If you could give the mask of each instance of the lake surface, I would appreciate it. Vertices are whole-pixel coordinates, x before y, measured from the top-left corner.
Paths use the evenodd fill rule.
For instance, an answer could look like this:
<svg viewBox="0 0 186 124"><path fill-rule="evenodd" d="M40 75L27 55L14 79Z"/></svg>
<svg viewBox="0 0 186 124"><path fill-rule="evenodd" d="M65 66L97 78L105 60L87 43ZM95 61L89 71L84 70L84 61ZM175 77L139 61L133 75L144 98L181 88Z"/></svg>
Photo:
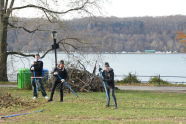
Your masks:
<svg viewBox="0 0 186 124"><path fill-rule="evenodd" d="M76 66L77 60L79 60L84 64L88 71L92 72L96 60L98 61L97 65L99 65L103 66L105 62L109 62L111 67L113 68L116 76L116 79L121 79L130 73L137 74L135 75L142 76L158 76L156 75L165 76L181 76L186 77L186 54L87 54L81 55L77 54L71 55L67 55L59 52L58 56L58 60L63 59L67 62L72 63ZM8 73L10 74L14 73L15 74L19 68L29 68L31 64L34 60L34 58L21 58L18 56L9 56L8 61ZM44 64L44 68L49 70L51 72L55 64L54 63L54 53L49 53L43 60ZM186 82L186 78L170 77L162 77L163 79L174 82ZM150 80L149 79L149 77L140 77L138 78L144 81ZM8 77L11 78L11 76Z"/></svg>

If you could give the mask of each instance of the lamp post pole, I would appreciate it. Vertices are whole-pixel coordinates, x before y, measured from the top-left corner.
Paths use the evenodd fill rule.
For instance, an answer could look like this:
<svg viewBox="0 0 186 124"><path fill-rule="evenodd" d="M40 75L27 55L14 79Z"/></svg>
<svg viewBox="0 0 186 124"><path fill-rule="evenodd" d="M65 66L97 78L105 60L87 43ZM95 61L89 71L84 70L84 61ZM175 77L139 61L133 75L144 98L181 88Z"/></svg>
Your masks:
<svg viewBox="0 0 186 124"><path fill-rule="evenodd" d="M54 31L52 33L54 44L52 45L52 49L54 49L55 55L55 67L57 67L57 49L59 48L59 44L56 43L57 33L58 32Z"/></svg>
<svg viewBox="0 0 186 124"><path fill-rule="evenodd" d="M57 47L56 40L57 39L54 39L54 43L55 49L54 47L55 57L55 67L57 67L57 50L56 45Z"/></svg>

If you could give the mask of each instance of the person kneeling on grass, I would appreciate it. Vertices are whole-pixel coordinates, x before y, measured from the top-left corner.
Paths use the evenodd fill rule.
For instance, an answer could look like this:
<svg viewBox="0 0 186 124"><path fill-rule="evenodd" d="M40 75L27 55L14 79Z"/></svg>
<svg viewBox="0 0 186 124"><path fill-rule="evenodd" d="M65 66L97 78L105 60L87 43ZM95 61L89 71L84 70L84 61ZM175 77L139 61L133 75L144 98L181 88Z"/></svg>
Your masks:
<svg viewBox="0 0 186 124"><path fill-rule="evenodd" d="M64 61L62 60L61 59L60 63L57 68L54 69L53 74L53 75L55 78L54 85L53 83L50 99L47 101L49 102L53 101L53 98L54 92L57 86L59 86L60 90L60 102L63 102L63 84L66 80L68 76L68 74L64 66Z"/></svg>
<svg viewBox="0 0 186 124"><path fill-rule="evenodd" d="M42 78L43 68L43 63L41 59L40 60L40 55L38 54L36 54L35 57L36 60L34 62L31 66L30 69L32 73L32 81L33 93L33 97L34 101L38 96L38 92L37 94L38 90L39 86L40 87L43 97L45 97L45 99L48 99L48 97L46 93L45 89L43 85L42 80L43 76ZM38 80L38 85L37 83Z"/></svg>
<svg viewBox="0 0 186 124"><path fill-rule="evenodd" d="M106 84L106 87L107 91L106 92L108 97L106 107L109 107L110 105L110 91L111 89L113 100L114 98L115 108L116 110L117 108L117 103L115 94L115 90L114 77L114 72L112 68L110 66L108 62L105 63L105 68L103 72L102 71L103 80ZM103 70L101 68L98 70Z"/></svg>

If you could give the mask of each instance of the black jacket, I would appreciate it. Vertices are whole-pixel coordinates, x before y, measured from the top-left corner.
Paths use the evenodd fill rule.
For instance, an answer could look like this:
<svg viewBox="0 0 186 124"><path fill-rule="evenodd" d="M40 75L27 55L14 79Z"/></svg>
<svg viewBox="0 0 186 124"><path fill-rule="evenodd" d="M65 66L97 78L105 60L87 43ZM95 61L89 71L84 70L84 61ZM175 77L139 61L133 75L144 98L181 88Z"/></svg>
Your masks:
<svg viewBox="0 0 186 124"><path fill-rule="evenodd" d="M32 71L32 76L37 77L41 77L43 72L43 62L40 60L36 61L35 61L33 65L30 67L31 73ZM31 70L32 67L34 67L34 70ZM35 73L35 74L34 75L34 73Z"/></svg>
<svg viewBox="0 0 186 124"><path fill-rule="evenodd" d="M59 68L55 68L53 72L53 73L57 72L58 74L59 75L54 75L56 79L56 80L60 80L63 79L67 80L68 74L66 69L64 67L63 69Z"/></svg>
<svg viewBox="0 0 186 124"><path fill-rule="evenodd" d="M109 68L111 69L107 72L105 69L102 73L103 77L103 81L107 82L109 86L114 87L115 86L114 83L114 72L112 68Z"/></svg>

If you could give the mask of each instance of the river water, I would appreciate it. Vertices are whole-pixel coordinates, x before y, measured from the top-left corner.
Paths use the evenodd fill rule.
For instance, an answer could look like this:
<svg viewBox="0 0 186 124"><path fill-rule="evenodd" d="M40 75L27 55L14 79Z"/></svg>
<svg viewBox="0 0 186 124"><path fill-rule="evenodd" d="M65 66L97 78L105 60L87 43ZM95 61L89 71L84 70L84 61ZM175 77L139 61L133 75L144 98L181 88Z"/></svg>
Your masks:
<svg viewBox="0 0 186 124"><path fill-rule="evenodd" d="M86 67L88 71L92 72L93 69L96 61L97 61L97 65L99 65L103 66L105 62L109 62L111 67L113 68L116 76L116 79L121 79L125 77L128 73L132 73L138 75L140 80L145 81L149 80L149 77L142 77L145 76L156 76L158 75L163 76L162 78L168 81L175 82L186 82L186 78L183 78L186 77L186 54L82 54L84 55L77 54L69 55L62 53L58 53L58 60L62 59L69 63L73 63L76 64L77 60L80 60L84 65ZM29 68L31 64L34 60L34 58L20 58L20 56L9 56L8 59L8 74L16 74L18 69L23 68ZM44 68L49 70L50 71L52 70L55 64L54 63L54 53L49 53L43 60L44 64ZM183 76L183 77L165 77L167 76ZM9 78L13 78L10 75Z"/></svg>

